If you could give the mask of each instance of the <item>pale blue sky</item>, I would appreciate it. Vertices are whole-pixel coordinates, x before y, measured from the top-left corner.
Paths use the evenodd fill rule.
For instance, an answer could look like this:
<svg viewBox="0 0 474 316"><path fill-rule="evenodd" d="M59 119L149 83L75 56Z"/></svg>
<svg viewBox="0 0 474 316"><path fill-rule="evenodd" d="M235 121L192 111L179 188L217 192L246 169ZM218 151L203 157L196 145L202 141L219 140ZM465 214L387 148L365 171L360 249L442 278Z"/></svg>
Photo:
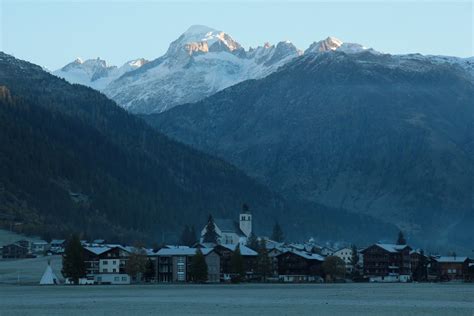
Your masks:
<svg viewBox="0 0 474 316"><path fill-rule="evenodd" d="M402 53L419 52L425 54L440 54L466 57L474 55L473 44L473 1L467 1L364 1L284 1L144 1L43 1L1 0L0 17L1 21L0 40L0 49L19 58L28 60L54 70L64 65L76 57L89 58L100 57L115 65L120 65L128 60L140 57L151 59L161 56L166 50L170 42L175 39L192 24L203 24L227 32L245 47L260 45L267 41L273 43L283 40L291 40L299 49L305 49L313 42L332 35L348 42L355 42L389 53Z"/></svg>

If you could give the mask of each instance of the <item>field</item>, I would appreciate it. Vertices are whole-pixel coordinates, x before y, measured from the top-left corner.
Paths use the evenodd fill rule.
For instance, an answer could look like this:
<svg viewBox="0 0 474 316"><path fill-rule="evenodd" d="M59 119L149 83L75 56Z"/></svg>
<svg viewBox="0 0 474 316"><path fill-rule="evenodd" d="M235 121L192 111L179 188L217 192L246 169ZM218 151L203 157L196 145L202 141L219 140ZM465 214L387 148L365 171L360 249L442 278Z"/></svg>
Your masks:
<svg viewBox="0 0 474 316"><path fill-rule="evenodd" d="M0 284L38 285L39 282L46 268L49 261L56 276L62 280L62 276L60 272L62 268L62 257L57 255L55 256L49 256L27 259L13 259L9 260L5 259L0 259Z"/></svg>
<svg viewBox="0 0 474 316"><path fill-rule="evenodd" d="M0 295L1 301L0 316L13 315L176 315L311 315L462 315L474 316L474 285L470 284L335 284L293 285L273 284L269 285L257 284L243 284L241 285L159 285L123 286L32 286L0 285Z"/></svg>

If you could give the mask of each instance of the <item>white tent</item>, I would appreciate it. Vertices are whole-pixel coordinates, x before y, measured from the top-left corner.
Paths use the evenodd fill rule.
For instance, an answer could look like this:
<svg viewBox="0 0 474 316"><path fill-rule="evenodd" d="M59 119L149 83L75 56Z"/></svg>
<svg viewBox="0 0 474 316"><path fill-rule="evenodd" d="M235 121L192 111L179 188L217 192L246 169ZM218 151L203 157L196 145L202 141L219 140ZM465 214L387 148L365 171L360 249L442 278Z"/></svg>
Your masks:
<svg viewBox="0 0 474 316"><path fill-rule="evenodd" d="M40 281L40 285L50 285L59 284L59 280L58 279L52 270L52 269L49 262L48 261L48 265Z"/></svg>

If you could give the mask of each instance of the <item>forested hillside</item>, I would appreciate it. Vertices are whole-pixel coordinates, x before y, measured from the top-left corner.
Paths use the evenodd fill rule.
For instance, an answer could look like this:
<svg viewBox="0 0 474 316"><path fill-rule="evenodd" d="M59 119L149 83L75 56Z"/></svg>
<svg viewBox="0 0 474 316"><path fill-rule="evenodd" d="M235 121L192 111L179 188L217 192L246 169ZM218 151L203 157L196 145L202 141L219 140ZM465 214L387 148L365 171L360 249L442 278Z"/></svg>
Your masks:
<svg viewBox="0 0 474 316"><path fill-rule="evenodd" d="M355 224L368 229L357 238L364 240L380 236L390 236L395 230L394 226L380 224L369 217L348 214L344 211L322 207L316 204L305 205L287 201L224 161L204 154L172 140L148 127L146 123L125 111L97 91L78 85L72 85L45 72L39 67L4 54L0 54L0 155L0 203L1 223L4 227L16 222L15 228L24 232L62 236L75 230L91 237L100 237L118 241L127 240L175 241L184 224L202 225L210 212L217 217L236 218L243 202L249 203L254 213L256 230L268 232L276 219L282 222L289 236L301 238L313 235L323 238L346 238L357 231Z"/></svg>

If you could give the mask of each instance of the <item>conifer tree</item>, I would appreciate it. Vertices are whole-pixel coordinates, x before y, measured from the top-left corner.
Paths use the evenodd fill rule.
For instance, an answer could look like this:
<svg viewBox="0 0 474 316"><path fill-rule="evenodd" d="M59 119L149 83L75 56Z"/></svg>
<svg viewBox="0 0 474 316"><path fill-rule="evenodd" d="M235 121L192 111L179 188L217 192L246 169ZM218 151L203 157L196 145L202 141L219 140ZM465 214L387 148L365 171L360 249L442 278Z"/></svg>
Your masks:
<svg viewBox="0 0 474 316"><path fill-rule="evenodd" d="M195 230L193 225L191 228L187 225L186 224L181 234L180 241L180 243L181 245L190 246L190 247L194 245L197 241Z"/></svg>
<svg viewBox="0 0 474 316"><path fill-rule="evenodd" d="M203 242L206 243L212 243L217 244L218 242L218 236L216 232L215 227L214 221L212 215L209 215L208 222L206 226L206 232L203 237Z"/></svg>
<svg viewBox="0 0 474 316"><path fill-rule="evenodd" d="M189 236L189 242L190 242L189 246L192 246L198 242L198 240L194 225L192 227L191 225Z"/></svg>
<svg viewBox="0 0 474 316"><path fill-rule="evenodd" d="M406 240L402 231L399 231L397 242L397 245L405 245L407 244Z"/></svg>
<svg viewBox="0 0 474 316"><path fill-rule="evenodd" d="M62 260L63 266L62 273L65 278L70 278L74 284L78 284L80 278L85 277L86 273L86 269L84 259L84 251L79 238L78 234L73 234L68 240L66 244L65 251Z"/></svg>
<svg viewBox="0 0 474 316"><path fill-rule="evenodd" d="M187 225L185 225L183 230L181 234L179 244L182 245L186 245L187 247L188 243L189 231L189 226Z"/></svg>
<svg viewBox="0 0 474 316"><path fill-rule="evenodd" d="M230 260L231 268L231 272L232 272L234 276L232 281L238 283L245 279L245 267L243 258L241 254L240 247L241 246L237 245L231 257L231 262Z"/></svg>
<svg viewBox="0 0 474 316"><path fill-rule="evenodd" d="M284 240L284 234L282 229L279 223L277 222L275 222L272 233L271 238L273 240L279 242L283 242Z"/></svg>
<svg viewBox="0 0 474 316"><path fill-rule="evenodd" d="M247 246L248 247L256 251L258 251L259 246L259 242L257 236L252 232L249 237L246 244Z"/></svg>
<svg viewBox="0 0 474 316"><path fill-rule="evenodd" d="M264 239L261 239L259 243L258 252L257 262L258 264L257 269L263 281L265 282L268 276L270 276L272 271L272 262L270 257L269 256L268 251L266 247L266 243Z"/></svg>
<svg viewBox="0 0 474 316"><path fill-rule="evenodd" d="M194 257L191 258L191 262L190 269L189 273L191 281L198 283L203 283L207 281L208 279L208 267L204 256L200 248L198 248Z"/></svg>

